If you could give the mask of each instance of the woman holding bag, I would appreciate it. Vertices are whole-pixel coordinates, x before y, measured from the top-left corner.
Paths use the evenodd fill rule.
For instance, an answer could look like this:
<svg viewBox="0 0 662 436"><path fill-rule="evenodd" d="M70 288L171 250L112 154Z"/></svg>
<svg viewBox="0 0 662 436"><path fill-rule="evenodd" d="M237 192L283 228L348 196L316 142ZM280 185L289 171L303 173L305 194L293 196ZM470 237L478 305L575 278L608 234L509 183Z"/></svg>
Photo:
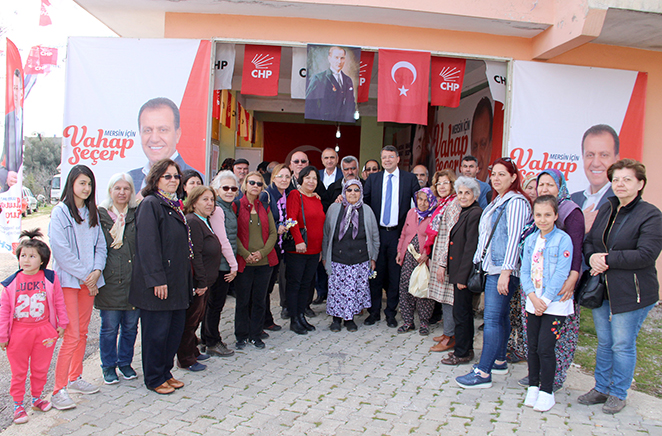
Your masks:
<svg viewBox="0 0 662 436"><path fill-rule="evenodd" d="M419 335L424 336L429 335L429 326L428 321L434 308L434 301L428 298L419 298L409 293L410 278L415 268L419 265L427 262L428 256L421 255L416 260L408 247L412 246L415 253L419 254L426 237L425 233L437 204L437 199L430 188L423 188L416 193L416 206L408 212L399 240L397 250L396 263L402 267L401 271L399 289L399 302L403 323L398 329L398 333L404 333L415 330L414 319L414 311L418 310L420 322Z"/></svg>

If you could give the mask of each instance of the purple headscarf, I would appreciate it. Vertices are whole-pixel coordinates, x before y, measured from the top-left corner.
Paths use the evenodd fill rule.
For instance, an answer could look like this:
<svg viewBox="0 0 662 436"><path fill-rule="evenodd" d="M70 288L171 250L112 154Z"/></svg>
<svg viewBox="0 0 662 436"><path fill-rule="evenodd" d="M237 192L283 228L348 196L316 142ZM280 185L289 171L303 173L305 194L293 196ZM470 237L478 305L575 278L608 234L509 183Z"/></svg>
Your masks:
<svg viewBox="0 0 662 436"><path fill-rule="evenodd" d="M438 200L436 196L432 192L430 188L426 187L416 192L415 200L415 208L418 216L421 220L431 215L434 211L437 205ZM428 209L425 211L421 211L418 206L417 200L420 193L424 193L426 195L429 205Z"/></svg>
<svg viewBox="0 0 662 436"><path fill-rule="evenodd" d="M345 208L345 212L342 219L339 231L339 239L343 238L351 223L353 227L352 232L352 238L355 239L358 234L359 222L359 210L363 205L363 187L361 182L357 179L354 179L347 181L343 184L342 193L342 204ZM360 195L359 199L355 204L350 204L347 199L346 192L347 188L352 185L355 185L359 187L360 191L359 195Z"/></svg>

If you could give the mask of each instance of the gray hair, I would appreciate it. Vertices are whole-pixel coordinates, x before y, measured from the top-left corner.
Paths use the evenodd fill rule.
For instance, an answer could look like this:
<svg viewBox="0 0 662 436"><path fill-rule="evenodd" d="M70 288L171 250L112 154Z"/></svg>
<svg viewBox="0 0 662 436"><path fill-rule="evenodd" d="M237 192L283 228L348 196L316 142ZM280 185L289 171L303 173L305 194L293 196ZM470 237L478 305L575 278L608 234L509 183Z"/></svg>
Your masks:
<svg viewBox="0 0 662 436"><path fill-rule="evenodd" d="M359 169L359 162L357 158L351 155L348 155L341 160L341 162L345 163L349 163L354 162L356 165L357 169Z"/></svg>
<svg viewBox="0 0 662 436"><path fill-rule="evenodd" d="M480 195L480 190L481 192L480 186L476 179L464 176L459 176L456 180L454 184L455 192L457 192L460 186L465 187L471 189L477 202Z"/></svg>
<svg viewBox="0 0 662 436"><path fill-rule="evenodd" d="M235 174L229 170L225 170L219 172L214 178L210 185L214 191L218 192L221 187L221 181L225 179L230 179L234 180L238 188L239 186L239 181Z"/></svg>
<svg viewBox="0 0 662 436"><path fill-rule="evenodd" d="M131 190L129 202L128 207L131 208L137 207L137 202L135 198L136 194L135 187L132 177L127 173L117 173L112 175L109 181L108 186L108 197L101 202L99 206L109 210L113 204L111 196L111 192L116 183L123 181L127 182L130 186Z"/></svg>

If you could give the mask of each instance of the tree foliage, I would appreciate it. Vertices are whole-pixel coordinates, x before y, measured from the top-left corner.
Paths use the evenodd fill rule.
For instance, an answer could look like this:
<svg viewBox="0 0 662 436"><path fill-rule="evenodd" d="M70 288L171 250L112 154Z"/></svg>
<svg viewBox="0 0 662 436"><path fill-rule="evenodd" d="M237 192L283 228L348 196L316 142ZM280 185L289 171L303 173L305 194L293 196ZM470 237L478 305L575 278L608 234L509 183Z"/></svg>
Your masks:
<svg viewBox="0 0 662 436"><path fill-rule="evenodd" d="M24 148L24 168L23 172L24 178L23 184L31 190L35 196L42 194L47 198L50 198L50 185L53 175L57 174L57 168L60 164L61 160L61 154L62 138L44 137L38 136L36 137L26 137Z"/></svg>

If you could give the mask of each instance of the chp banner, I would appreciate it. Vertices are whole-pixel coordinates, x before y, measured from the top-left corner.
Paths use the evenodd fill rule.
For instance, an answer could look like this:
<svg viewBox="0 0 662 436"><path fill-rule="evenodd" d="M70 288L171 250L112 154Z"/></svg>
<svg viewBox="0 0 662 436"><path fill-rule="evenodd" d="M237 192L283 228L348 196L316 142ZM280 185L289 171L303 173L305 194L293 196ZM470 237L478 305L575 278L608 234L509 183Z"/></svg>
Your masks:
<svg viewBox="0 0 662 436"><path fill-rule="evenodd" d="M216 43L216 47L214 69L214 90L228 90L232 88L232 80L234 71L236 51L235 48L235 44L223 43Z"/></svg>
<svg viewBox="0 0 662 436"><path fill-rule="evenodd" d="M360 48L354 47L319 45L308 45L307 52L307 81L305 111L305 119L311 119L351 123L355 123L356 102L361 53Z"/></svg>
<svg viewBox="0 0 662 436"><path fill-rule="evenodd" d="M291 83L291 99L305 99L306 87L307 63L307 48L303 47L292 47L292 60Z"/></svg>
<svg viewBox="0 0 662 436"><path fill-rule="evenodd" d="M523 175L535 174L546 168L555 168L561 171L566 178L569 190L580 207L595 209L597 204L588 204L584 192L592 194L608 190L607 168L619 158L641 159L643 142L642 138L647 74L632 71L515 61L513 67L512 95L513 103L508 150L509 155L515 162ZM614 135L618 136L620 145L616 145Z"/></svg>
<svg viewBox="0 0 662 436"><path fill-rule="evenodd" d="M241 93L245 95L274 96L278 95L278 87L280 67L281 51L281 46L253 45L245 45L244 55Z"/></svg>
<svg viewBox="0 0 662 436"><path fill-rule="evenodd" d="M361 54L359 76L359 86L357 100L358 103L368 102L369 98L369 91L371 82L374 60L375 52L363 51L362 49Z"/></svg>
<svg viewBox="0 0 662 436"><path fill-rule="evenodd" d="M22 194L23 164L23 114L24 92L24 75L19 51L12 41L7 38L6 59L5 119L4 124L5 128L4 145L0 154L0 252L11 253L17 246L21 229L21 215L27 205L23 204Z"/></svg>
<svg viewBox="0 0 662 436"><path fill-rule="evenodd" d="M138 192L144 185L144 178L153 164L161 159L169 158L177 162L182 170L194 169L204 176L206 171L208 103L210 98L209 79L211 48L211 41L167 39L80 38L71 37L69 41L66 77L62 160L63 181L73 165L86 164L96 175L98 202L106 197L108 180L114 173L127 172L132 176ZM124 61L119 63L115 60L121 57Z"/></svg>
<svg viewBox="0 0 662 436"><path fill-rule="evenodd" d="M458 107L460 102L465 72L466 63L466 59L460 58L436 57L432 57L431 68L432 72L431 97L431 105L436 106L444 106L454 108Z"/></svg>
<svg viewBox="0 0 662 436"><path fill-rule="evenodd" d="M58 48L53 48L38 46L33 46L31 49L25 64L25 75L42 74L47 74L50 70L50 65L57 65Z"/></svg>
<svg viewBox="0 0 662 436"><path fill-rule="evenodd" d="M405 51L401 50L379 49L378 81L378 122L394 122L427 125L428 91L430 80L430 68L431 56L430 52Z"/></svg>

